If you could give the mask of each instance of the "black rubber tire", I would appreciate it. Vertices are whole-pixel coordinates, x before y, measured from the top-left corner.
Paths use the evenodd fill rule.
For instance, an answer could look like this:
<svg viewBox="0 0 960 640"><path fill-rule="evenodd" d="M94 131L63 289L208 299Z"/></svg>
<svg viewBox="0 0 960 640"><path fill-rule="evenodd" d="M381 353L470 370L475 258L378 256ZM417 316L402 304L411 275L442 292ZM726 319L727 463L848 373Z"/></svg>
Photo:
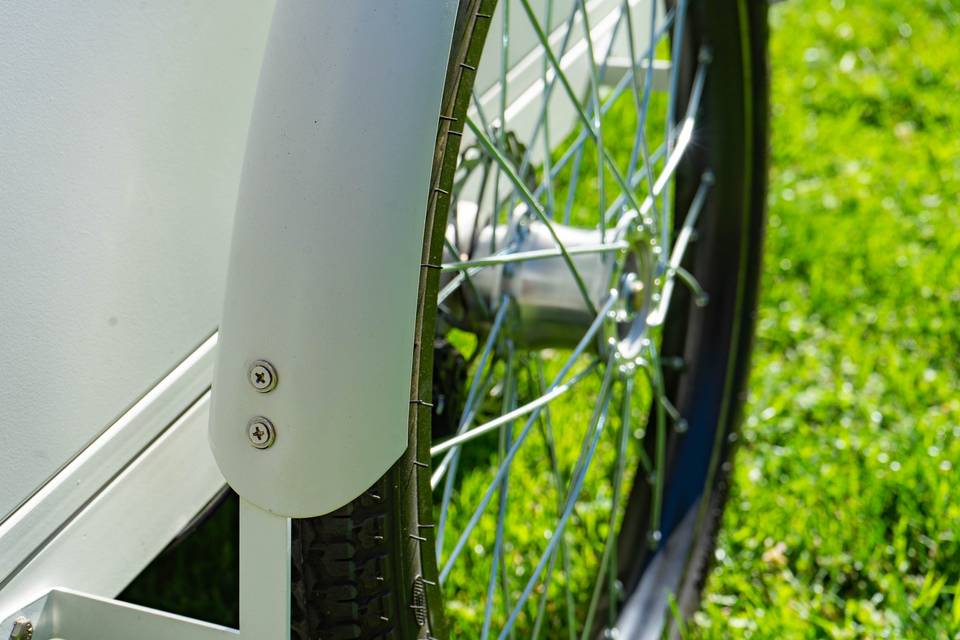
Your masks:
<svg viewBox="0 0 960 640"><path fill-rule="evenodd" d="M707 371L722 370L722 390L709 400L714 424L702 426L717 445L702 487L709 488L703 525L684 584L684 608L695 606L725 494L734 430L742 403L757 290L764 212L767 150L766 2L762 0L692 0L686 51L697 51L703 43L713 48L714 62L704 98L704 134L709 142L685 160L679 174L676 197L680 211L693 194L683 185L694 185L708 165L718 177L704 218L719 217L718 242L698 241L687 265L711 294L711 304L700 310L682 296L672 311L662 349L666 355L687 355L688 368L668 379L668 393L691 423L690 435L702 425L691 413L702 406L692 392ZM426 266L421 271L412 375L408 451L369 491L330 515L293 521L293 639L447 638L442 601L436 582L429 452L434 334L439 273ZM474 76L497 0L461 0L443 97L426 218L422 264L440 264L451 187ZM634 482L620 539L620 575L627 592L636 584L646 562L646 482ZM684 438L672 439L668 466L674 474L684 461ZM737 278L718 278L715 265L737 264ZM717 156L724 143L735 153ZM688 83L692 65L682 71Z"/></svg>

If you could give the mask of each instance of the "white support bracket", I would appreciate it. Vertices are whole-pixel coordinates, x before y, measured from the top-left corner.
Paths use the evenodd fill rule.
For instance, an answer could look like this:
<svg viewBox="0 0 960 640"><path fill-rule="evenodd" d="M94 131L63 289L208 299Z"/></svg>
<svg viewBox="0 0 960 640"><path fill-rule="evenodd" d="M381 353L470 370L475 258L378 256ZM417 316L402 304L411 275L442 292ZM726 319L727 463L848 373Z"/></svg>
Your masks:
<svg viewBox="0 0 960 640"><path fill-rule="evenodd" d="M133 636L139 640L238 640L241 634L236 630L130 604L64 589L53 589L0 623L0 638L16 638L12 632L19 618L22 629L28 624L32 628L32 640L130 640ZM21 638L31 637L24 633Z"/></svg>
<svg viewBox="0 0 960 640"><path fill-rule="evenodd" d="M289 518L274 515L257 507L248 501L240 499L240 640L261 640L266 638L285 640L290 638L291 566L290 552L291 544L291 526Z"/></svg>

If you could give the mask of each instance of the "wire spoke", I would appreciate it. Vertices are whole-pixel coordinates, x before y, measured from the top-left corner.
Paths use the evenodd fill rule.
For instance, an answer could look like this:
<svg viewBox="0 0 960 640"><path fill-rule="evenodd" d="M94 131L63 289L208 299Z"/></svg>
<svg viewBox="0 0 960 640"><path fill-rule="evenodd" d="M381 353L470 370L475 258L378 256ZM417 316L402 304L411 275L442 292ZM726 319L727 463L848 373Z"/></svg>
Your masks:
<svg viewBox="0 0 960 640"><path fill-rule="evenodd" d="M501 589L504 606L509 609L508 592L506 582L508 578L504 564L504 548L505 523L509 485L509 470L499 483L499 499L495 539L491 563L491 570L488 583L487 596L484 609L484 619L481 638L488 638L493 613L495 596L495 589L498 583L498 570L501 578L499 582ZM504 374L504 390L502 407L504 411L509 411L515 403L516 395L516 385L513 350L511 345L506 362L506 370ZM501 462L510 444L511 427L501 431L498 455Z"/></svg>
<svg viewBox="0 0 960 640"><path fill-rule="evenodd" d="M588 308L592 314L597 312L582 277L566 247L557 234L550 219L546 214L540 204L513 169L509 162L470 118L467 118L467 124L482 146L494 159L513 184L515 189L529 209L535 212L538 218L544 223L573 276Z"/></svg>
<svg viewBox="0 0 960 640"><path fill-rule="evenodd" d="M442 264L442 271L462 271L480 267L491 266L535 260L562 257L560 249L545 249L511 253L488 257ZM569 255L578 255L616 252L630 248L627 241L615 241L608 243L576 246L566 249Z"/></svg>
<svg viewBox="0 0 960 640"><path fill-rule="evenodd" d="M696 116L706 78L707 64L702 64L698 67L694 80L693 89L684 120L680 129L674 148L669 154L665 165L649 193L637 210L642 218L647 218L654 205L655 199L663 194L688 147L692 139L696 120ZM605 215L610 216L624 204L616 201L609 209ZM634 181L638 182L638 177L634 176ZM660 246L667 246L667 242Z"/></svg>
<svg viewBox="0 0 960 640"><path fill-rule="evenodd" d="M480 389L486 387L481 382L489 367L492 374L491 355L501 330L509 304L509 299L504 296L484 346L477 369L471 382L463 413L458 428L458 433L468 428L474 418L481 394ZM436 552L439 559L442 552L445 530L453 488L453 480L455 476L456 458L453 451L451 455L443 460L431 477L431 487L435 489L445 472L450 471L441 502L440 512L437 523L436 542Z"/></svg>
<svg viewBox="0 0 960 640"><path fill-rule="evenodd" d="M535 417L541 408L573 387L584 376L585 372L572 377L569 381L563 382L567 375L580 356L596 335L613 304L618 298L618 294L611 290L611 294L591 325L571 354L567 361L550 386L547 393L532 401L512 411L484 424L432 446L430 452L433 457L497 428L519 417L533 412Z"/></svg>
<svg viewBox="0 0 960 640"><path fill-rule="evenodd" d="M611 605L615 599L615 590L616 562L614 557L616 544L616 524L626 460L627 447L629 435L629 412L634 383L632 378L627 378L624 385L622 420L618 440L617 455L612 483L611 511L608 522L608 530L604 545L590 602L585 619L581 640L587 640L593 628L594 617L605 585L608 589ZM608 575L610 580L604 583Z"/></svg>
<svg viewBox="0 0 960 640"><path fill-rule="evenodd" d="M595 411L584 439L584 446L576 466L572 484L568 492L563 510L551 537L532 574L499 635L501 640L507 636L520 614L526 601L539 581L543 569L557 548L581 491L589 468L605 425L615 367L612 366L613 354L607 364Z"/></svg>
<svg viewBox="0 0 960 640"><path fill-rule="evenodd" d="M595 62L596 60L588 12L586 8L585 0L578 0L584 26L584 32L588 55L587 65L589 70L590 84L593 105L592 114L592 127L596 143L597 161L598 210L602 212L606 207L604 153L603 130L601 114L599 88L600 83ZM601 243L605 240L606 228L605 218L601 214L599 222ZM617 24L622 20L622 12Z"/></svg>
<svg viewBox="0 0 960 640"><path fill-rule="evenodd" d="M486 572L486 582L478 578L475 619L480 638L553 637L587 640L600 628L615 628L623 590L618 579L618 535L633 468L644 472L650 487L648 543L653 550L661 546L667 454L670 423L680 432L684 420L667 396L658 344L676 286L687 286L699 305L708 295L683 264L711 191L712 175L705 172L685 212L674 210L671 185L688 151L696 144L695 132L710 61L709 50L681 65L688 0L678 0L674 9L660 11L658 1L638 14L635 0L600 3L576 0L557 17L555 0L507 0L499 3L502 22L491 52L499 55L495 85L477 88L464 123L473 140L453 181L453 231L448 231L439 303L459 290L485 306L446 317L451 327L484 336L482 348L470 357L471 379L455 433L433 441L429 454L436 462L430 480L438 501L436 552L440 584L460 582L459 565ZM586 329L573 349L559 356L533 350L545 334L548 346L569 349L567 338L531 302L540 292L525 287L526 269L557 273ZM515 519L535 499L546 542L531 546ZM596 373L600 384L586 418L564 421L570 396L591 394L596 382L579 383ZM594 531L589 578L581 577L578 534ZM465 208L457 225L457 199L479 188L473 228L467 230ZM593 290L599 270L600 263L616 284L608 295ZM622 133L615 123L627 108L636 116L636 131ZM591 515L585 505L595 496L610 501L610 510ZM650 401L647 421L634 421L635 404ZM531 30L536 53L515 50ZM531 479L544 487L543 495L528 496ZM540 433L540 441L521 450L533 429ZM669 84L666 105L652 94ZM446 529L456 537L443 558ZM539 334L518 323L540 321ZM669 49L670 60L656 60L655 52ZM584 320L574 284L590 316ZM538 221L553 241L541 242ZM516 4L525 16L510 22ZM581 228L568 235L572 217ZM536 243L526 240L533 224ZM458 303L443 313L462 312ZM629 283L630 297L617 289ZM513 568L525 556L523 571ZM685 105L679 104L682 79ZM680 73L693 65L691 77Z"/></svg>
<svg viewBox="0 0 960 640"><path fill-rule="evenodd" d="M461 534L450 556L440 573L440 581L443 582L449 574L455 560L462 550L470 534L476 526L491 497L496 484L505 473L505 469L512 461L543 408L547 404L543 403L534 410L515 440L497 471L494 481L488 488L464 530ZM610 297L598 316L550 385L551 389L559 386L566 377L585 349L590 343L602 324L604 317L618 297L616 292L611 292ZM591 364L572 379L578 380L585 376L599 364L595 359Z"/></svg>
<svg viewBox="0 0 960 640"><path fill-rule="evenodd" d="M464 280L473 297L480 305L482 313L486 316L490 316L490 311L485 302L482 295L480 295L479 291L473 282L470 273L468 272L469 266L462 268ZM450 251L452 255L457 256L456 248L445 235L444 237L444 241L446 248Z"/></svg>
<svg viewBox="0 0 960 640"><path fill-rule="evenodd" d="M660 299L657 306L649 316L647 321L650 326L659 326L664 322L670 303L674 287L674 277L679 274L684 279L687 272L681 268L681 263L691 240L708 192L713 183L712 174L706 174L702 179L688 210L683 226L677 236L667 266L666 278L661 290ZM696 283L695 290L702 289Z"/></svg>
<svg viewBox="0 0 960 640"><path fill-rule="evenodd" d="M591 119L584 110L566 74L552 49L546 36L528 0L519 0L524 9L546 55L554 69L556 75L569 98L584 128L593 139L597 142L599 134L593 126ZM620 187L621 191L635 210L640 208L630 187L617 167L612 157L602 144L597 144L601 160L600 166L606 165Z"/></svg>
<svg viewBox="0 0 960 640"><path fill-rule="evenodd" d="M554 440L550 408L546 407L543 413L540 423L551 464L551 468L554 485L557 496L557 507L558 513L562 511L564 497L563 493L565 485L559 465L559 461ZM538 637L549 596L549 589L556 557L551 560L544 583L544 593L540 600L533 636L534 640ZM568 634L570 639L574 640L576 636L575 608L572 591L569 580L564 580L564 591L567 619ZM559 553L565 574L570 576L570 552L565 540L561 538ZM545 391L545 378L542 358L536 357L538 390L542 395Z"/></svg>

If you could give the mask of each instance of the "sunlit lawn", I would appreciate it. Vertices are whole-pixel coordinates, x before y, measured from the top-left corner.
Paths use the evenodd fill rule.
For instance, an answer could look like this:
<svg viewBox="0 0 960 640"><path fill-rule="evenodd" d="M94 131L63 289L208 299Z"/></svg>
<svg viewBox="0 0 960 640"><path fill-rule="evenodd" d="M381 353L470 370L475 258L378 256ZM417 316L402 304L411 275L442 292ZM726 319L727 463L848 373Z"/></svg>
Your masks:
<svg viewBox="0 0 960 640"><path fill-rule="evenodd" d="M731 498L702 609L690 624L692 638L951 638L960 630L960 195L960 3L954 1L791 1L775 6L772 12L773 116L773 164L766 263L747 421Z"/></svg>

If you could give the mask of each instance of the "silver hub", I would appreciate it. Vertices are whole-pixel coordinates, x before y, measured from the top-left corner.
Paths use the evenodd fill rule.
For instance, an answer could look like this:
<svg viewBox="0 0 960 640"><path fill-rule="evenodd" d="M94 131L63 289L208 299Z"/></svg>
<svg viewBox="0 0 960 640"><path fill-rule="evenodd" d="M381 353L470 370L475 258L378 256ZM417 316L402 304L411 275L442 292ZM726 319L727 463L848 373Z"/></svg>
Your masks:
<svg viewBox="0 0 960 640"><path fill-rule="evenodd" d="M617 226L603 231L553 223L553 230L568 251L582 279L594 310L589 308L563 256L534 257L501 264L474 267L466 271L468 281L446 303L454 325L467 330L482 331L488 326L491 310L495 310L506 296L512 302L510 320L505 330L515 344L535 348L570 348L576 344L596 317L595 309L602 305L613 286L627 293L611 313L607 336L617 343L635 339L646 330L646 319L654 289L653 270L653 247L638 229L635 216L626 214ZM448 246L443 262L466 261L481 262L488 258L556 253L557 244L546 224L530 219L522 209L515 211L512 223L477 227L478 213L475 203L461 201L457 205L456 221L447 227ZM445 272L441 287L454 277L453 272ZM634 351L628 344L621 344L621 350ZM455 247L460 255L453 255L449 247Z"/></svg>

